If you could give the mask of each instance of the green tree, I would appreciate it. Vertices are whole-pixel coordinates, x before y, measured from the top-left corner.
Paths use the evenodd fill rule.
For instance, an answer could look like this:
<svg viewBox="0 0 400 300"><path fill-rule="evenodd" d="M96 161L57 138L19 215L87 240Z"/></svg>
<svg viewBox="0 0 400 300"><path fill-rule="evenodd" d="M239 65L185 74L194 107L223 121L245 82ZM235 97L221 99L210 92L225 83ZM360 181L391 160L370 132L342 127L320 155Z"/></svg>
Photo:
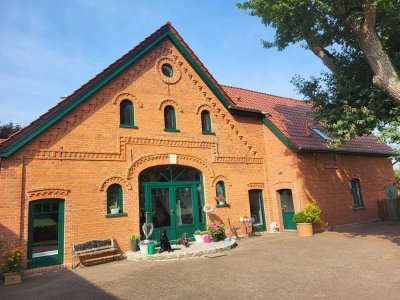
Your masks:
<svg viewBox="0 0 400 300"><path fill-rule="evenodd" d="M400 144L400 80L398 71L400 66L400 5L399 0L249 0L236 6L247 11L250 15L259 17L265 26L271 26L277 31L272 41L262 41L265 48L275 47L281 51L291 44L298 43L316 55L329 70L309 79L305 79L295 76L292 81L297 88L314 107L312 115L316 122L331 135L330 145L334 147L345 141L361 135L373 133L377 128L380 133L380 139L386 143Z"/></svg>
<svg viewBox="0 0 400 300"><path fill-rule="evenodd" d="M2 126L0 121L0 137L1 139L5 139L7 138L14 133L20 130L21 128L19 125L15 124L12 122L7 123L3 125Z"/></svg>
<svg viewBox="0 0 400 300"><path fill-rule="evenodd" d="M400 191L400 170L399 168L394 170L396 182L398 190Z"/></svg>

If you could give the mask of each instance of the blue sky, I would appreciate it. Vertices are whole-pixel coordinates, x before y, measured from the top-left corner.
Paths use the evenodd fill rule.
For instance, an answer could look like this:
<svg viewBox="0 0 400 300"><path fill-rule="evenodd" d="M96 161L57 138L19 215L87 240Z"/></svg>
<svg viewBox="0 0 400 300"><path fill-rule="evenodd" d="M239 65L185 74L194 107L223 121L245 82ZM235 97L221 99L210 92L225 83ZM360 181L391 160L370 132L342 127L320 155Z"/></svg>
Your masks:
<svg viewBox="0 0 400 300"><path fill-rule="evenodd" d="M324 68L322 64L312 53L305 50L299 45L292 46L281 52L272 49L266 50L260 45L259 38L272 39L275 31L264 26L258 18L250 16L245 12L236 8L237 1L226 0L222 1L201 0L162 1L72 0L65 1L45 0L30 0L11 1L1 0L0 5L0 104L0 123L13 121L24 126L56 104L61 96L68 95L128 51L169 20L219 83L236 86L279 95L301 99L290 82L295 73L305 77L318 74Z"/></svg>

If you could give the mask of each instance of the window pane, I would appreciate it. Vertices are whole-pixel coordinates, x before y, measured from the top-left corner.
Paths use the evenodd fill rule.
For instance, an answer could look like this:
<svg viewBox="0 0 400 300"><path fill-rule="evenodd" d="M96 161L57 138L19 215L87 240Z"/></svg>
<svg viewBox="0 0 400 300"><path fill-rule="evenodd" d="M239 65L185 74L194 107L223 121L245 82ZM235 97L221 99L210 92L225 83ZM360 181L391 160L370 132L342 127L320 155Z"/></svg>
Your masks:
<svg viewBox="0 0 400 300"><path fill-rule="evenodd" d="M202 185L197 183L196 188L198 198L198 202L199 216L199 222L202 223L203 221L203 204L204 206L203 196Z"/></svg>
<svg viewBox="0 0 400 300"><path fill-rule="evenodd" d="M224 183L221 181L219 181L216 186L216 196L220 196L221 195L225 197L225 192Z"/></svg>
<svg viewBox="0 0 400 300"><path fill-rule="evenodd" d="M189 187L180 187L175 189L176 205L176 226L193 224L193 219L192 196L192 189Z"/></svg>
<svg viewBox="0 0 400 300"><path fill-rule="evenodd" d="M123 211L122 202L122 190L121 186L117 184L114 184L110 186L107 191L107 213L110 213L111 211L110 206L115 205L120 209L120 213L121 212Z"/></svg>
<svg viewBox="0 0 400 300"><path fill-rule="evenodd" d="M121 102L120 107L120 124L127 125L133 125L133 107L132 103L128 100L125 100Z"/></svg>
<svg viewBox="0 0 400 300"><path fill-rule="evenodd" d="M170 106L167 106L164 111L165 124L165 128L172 129L176 128L175 127L175 115L174 108Z"/></svg>
<svg viewBox="0 0 400 300"><path fill-rule="evenodd" d="M32 258L58 254L58 203L52 204L53 210L52 212L40 212L43 206L50 209L50 203L45 203L41 204L36 204L34 208L33 231Z"/></svg>
<svg viewBox="0 0 400 300"><path fill-rule="evenodd" d="M170 212L171 214L169 199L169 188L157 188L151 190L152 212L153 223L155 228L166 227L171 226L171 219Z"/></svg>
<svg viewBox="0 0 400 300"><path fill-rule="evenodd" d="M280 191L281 197L281 202L282 210L285 212L294 212L294 206L293 201L292 194L291 190L282 190Z"/></svg>
<svg viewBox="0 0 400 300"><path fill-rule="evenodd" d="M204 111L201 113L202 131L209 132L211 131L211 128L210 115L208 111Z"/></svg>

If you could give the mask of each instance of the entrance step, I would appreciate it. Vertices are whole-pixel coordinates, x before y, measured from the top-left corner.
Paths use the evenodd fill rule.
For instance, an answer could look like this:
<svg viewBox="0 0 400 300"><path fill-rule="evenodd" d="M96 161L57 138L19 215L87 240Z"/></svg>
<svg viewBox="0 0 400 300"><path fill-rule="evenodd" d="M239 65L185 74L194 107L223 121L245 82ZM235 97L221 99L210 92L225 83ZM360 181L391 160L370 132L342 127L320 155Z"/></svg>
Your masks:
<svg viewBox="0 0 400 300"><path fill-rule="evenodd" d="M237 246L235 239L228 242L223 241L208 243L201 243L191 242L189 247L187 248L182 245L172 245L173 252L169 252L158 253L159 248L156 248L156 253L152 255L143 254L139 251L135 252L129 251L125 253L128 260L137 261L156 261L171 260L189 258L195 257L199 257L215 253L219 253L229 251Z"/></svg>

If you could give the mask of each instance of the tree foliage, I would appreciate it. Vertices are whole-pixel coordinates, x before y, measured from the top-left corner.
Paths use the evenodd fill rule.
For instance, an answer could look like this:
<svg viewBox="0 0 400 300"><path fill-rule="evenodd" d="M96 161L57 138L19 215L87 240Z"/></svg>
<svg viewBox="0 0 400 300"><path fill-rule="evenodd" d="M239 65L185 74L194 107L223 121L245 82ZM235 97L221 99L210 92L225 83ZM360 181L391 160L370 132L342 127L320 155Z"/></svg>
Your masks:
<svg viewBox="0 0 400 300"><path fill-rule="evenodd" d="M331 134L331 146L338 146L345 140L373 132L378 129L382 142L400 144L400 80L398 72L400 68L400 1L396 0L250 0L237 5L254 16L259 17L265 26L271 26L277 31L272 41L262 41L265 48L275 47L281 51L291 44L300 43L306 49L313 52L325 65L329 70L309 79L302 78L295 76L292 81L297 88L314 107L312 115L318 124Z"/></svg>
<svg viewBox="0 0 400 300"><path fill-rule="evenodd" d="M0 121L0 137L1 139L5 139L7 138L14 133L20 130L21 128L19 125L15 124L12 122L7 123L3 125L2 126Z"/></svg>

